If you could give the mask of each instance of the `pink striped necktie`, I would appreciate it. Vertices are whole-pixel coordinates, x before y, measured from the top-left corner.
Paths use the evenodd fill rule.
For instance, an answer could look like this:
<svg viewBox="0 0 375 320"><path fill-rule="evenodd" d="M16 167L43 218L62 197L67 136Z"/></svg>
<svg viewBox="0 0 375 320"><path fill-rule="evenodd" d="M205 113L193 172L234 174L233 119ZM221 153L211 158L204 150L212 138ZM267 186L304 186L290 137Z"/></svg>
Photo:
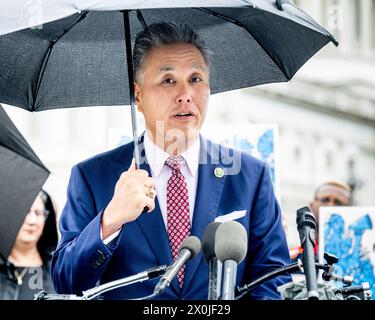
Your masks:
<svg viewBox="0 0 375 320"><path fill-rule="evenodd" d="M174 261L178 256L180 246L183 240L191 234L191 229L189 209L189 201L187 185L185 179L180 170L180 166L183 159L181 156L170 156L164 163L172 169L172 174L167 183L167 225L169 241L172 254ZM180 288L182 287L184 279L185 264L178 273L177 277Z"/></svg>

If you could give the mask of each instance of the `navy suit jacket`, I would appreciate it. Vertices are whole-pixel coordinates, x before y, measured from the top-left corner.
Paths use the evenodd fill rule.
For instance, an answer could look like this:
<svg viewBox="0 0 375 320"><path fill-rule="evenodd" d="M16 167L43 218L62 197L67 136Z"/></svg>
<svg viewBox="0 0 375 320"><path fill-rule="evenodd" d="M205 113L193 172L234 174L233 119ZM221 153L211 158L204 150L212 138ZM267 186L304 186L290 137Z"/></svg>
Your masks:
<svg viewBox="0 0 375 320"><path fill-rule="evenodd" d="M52 260L51 270L55 287L58 293L72 293L81 295L83 291L102 283L129 276L155 266L172 264L172 256L158 201L155 202L155 209L150 213L141 214L138 219L123 226L118 237L106 246L100 238L100 228L102 213L113 196L115 185L121 174L129 168L134 150L132 142L128 144L86 160L73 167L68 188L67 201L62 213L60 223L61 238L57 249ZM285 233L281 221L281 212L275 196L267 167L264 163L244 153L223 147L201 137L200 161L198 169L198 182L191 234L201 239L207 225L215 220L218 216L241 210L246 210L246 215L238 220L246 229L248 237L248 249L246 257L237 269L237 285L246 284L271 270L290 263ZM180 290L176 277L167 289L156 299L183 299L206 300L208 293L208 267L201 253L186 264L184 285ZM131 299L150 295L159 279L154 279L110 291L104 294L104 299ZM291 281L291 276L287 275L278 277L259 286L251 292L250 299L280 299L276 287ZM222 167L226 173L223 177L218 177L213 173L216 167ZM141 164L141 169L147 170L151 174L147 160ZM238 174L233 174L233 167L240 165ZM235 156L237 163L232 164Z"/></svg>

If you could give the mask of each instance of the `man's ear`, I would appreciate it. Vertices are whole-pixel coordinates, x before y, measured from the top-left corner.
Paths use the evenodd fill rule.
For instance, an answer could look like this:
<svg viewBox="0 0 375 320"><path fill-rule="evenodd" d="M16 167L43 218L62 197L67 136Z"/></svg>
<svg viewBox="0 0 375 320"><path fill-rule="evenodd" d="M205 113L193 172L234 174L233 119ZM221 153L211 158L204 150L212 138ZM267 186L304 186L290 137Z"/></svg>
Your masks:
<svg viewBox="0 0 375 320"><path fill-rule="evenodd" d="M137 106L138 111L142 113L143 113L143 110L141 98L141 89L140 85L138 85L134 80L134 86L135 102Z"/></svg>

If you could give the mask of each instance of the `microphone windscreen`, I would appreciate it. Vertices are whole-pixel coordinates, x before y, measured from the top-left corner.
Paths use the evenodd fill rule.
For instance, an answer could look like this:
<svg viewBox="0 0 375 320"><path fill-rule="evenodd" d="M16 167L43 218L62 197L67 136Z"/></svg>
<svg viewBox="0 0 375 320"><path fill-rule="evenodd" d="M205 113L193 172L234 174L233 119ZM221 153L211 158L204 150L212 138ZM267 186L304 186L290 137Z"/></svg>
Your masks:
<svg viewBox="0 0 375 320"><path fill-rule="evenodd" d="M238 264L242 262L246 255L247 251L247 235L246 230L243 225L235 221L228 221L220 225L216 231L215 240L215 252L218 259L222 262L226 260L235 260Z"/></svg>
<svg viewBox="0 0 375 320"><path fill-rule="evenodd" d="M300 230L305 226L307 225L315 229L316 227L315 219L314 215L308 205L297 210L296 222L297 224L297 229Z"/></svg>
<svg viewBox="0 0 375 320"><path fill-rule="evenodd" d="M201 249L201 243L198 237L194 236L190 236L186 238L185 238L181 244L180 247L180 251L183 249L187 249L191 251L191 254L190 259L194 258L200 251Z"/></svg>
<svg viewBox="0 0 375 320"><path fill-rule="evenodd" d="M217 229L221 224L221 222L213 222L209 224L208 224L204 232L203 238L202 241L202 249L204 258L206 263L209 263L210 259L211 259L216 256L215 253L215 236Z"/></svg>

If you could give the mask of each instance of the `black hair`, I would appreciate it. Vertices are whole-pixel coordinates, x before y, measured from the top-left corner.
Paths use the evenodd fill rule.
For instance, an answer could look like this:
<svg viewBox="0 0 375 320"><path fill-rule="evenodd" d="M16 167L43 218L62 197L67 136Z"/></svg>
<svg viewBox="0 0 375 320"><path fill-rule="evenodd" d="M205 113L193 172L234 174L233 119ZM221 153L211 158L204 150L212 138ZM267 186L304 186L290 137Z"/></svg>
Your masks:
<svg viewBox="0 0 375 320"><path fill-rule="evenodd" d="M211 52L208 48L203 40L186 24L175 24L168 22L162 22L160 23L154 23L150 25L142 31L137 34L133 52L133 62L135 79L138 83L140 80L140 73L144 64L145 58L151 49L160 47L165 45L180 44L192 44L200 51L208 67L211 54Z"/></svg>
<svg viewBox="0 0 375 320"><path fill-rule="evenodd" d="M46 191L42 189L40 193L41 198L45 207L45 209L48 213L44 226L42 234L37 244L38 251L44 263L51 259L53 253L57 246L58 241L58 237L56 217L56 212L50 196Z"/></svg>

